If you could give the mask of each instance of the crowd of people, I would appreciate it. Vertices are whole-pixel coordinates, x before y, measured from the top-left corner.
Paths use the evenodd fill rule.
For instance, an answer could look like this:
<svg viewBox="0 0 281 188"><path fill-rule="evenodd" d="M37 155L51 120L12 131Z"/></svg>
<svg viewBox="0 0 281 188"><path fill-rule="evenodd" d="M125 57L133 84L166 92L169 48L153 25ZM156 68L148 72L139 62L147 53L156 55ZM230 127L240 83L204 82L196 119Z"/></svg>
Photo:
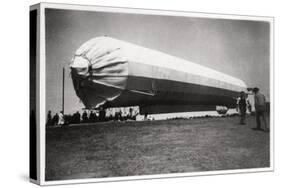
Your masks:
<svg viewBox="0 0 281 188"><path fill-rule="evenodd" d="M81 115L79 111L78 111L73 114L66 114L65 115L63 111L59 111L61 112L54 115L52 115L52 113L49 109L47 116L47 121L46 125L49 126L55 126L59 125L59 126L71 124L87 123L91 123L109 121L113 120L114 121L137 120L135 119L138 114L134 108L127 108L127 110L123 110L126 108L122 108L114 111L113 108L109 108L111 109L95 111L91 110L89 111L85 110Z"/></svg>
<svg viewBox="0 0 281 188"><path fill-rule="evenodd" d="M47 126L54 126L59 125L59 126L71 124L87 123L91 123L107 121L117 121L136 120L136 117L139 113L139 109L134 107L129 107L125 108L111 108L104 110L95 111L91 110L89 111L85 110L81 115L79 111L73 114L65 114L61 111L53 116L51 111L48 111L47 120ZM265 96L261 92L260 94L259 88L256 87L251 90L254 95L254 102L256 121L256 126L253 130L261 130L268 131L269 129L267 122L266 114L268 109ZM253 108L248 98L248 94L243 91L241 91L239 96L237 100L237 109L240 115L240 124L246 124L246 115L247 109L251 115ZM220 110L224 112L224 108ZM145 113L145 120L147 116ZM262 130L262 123L264 124Z"/></svg>

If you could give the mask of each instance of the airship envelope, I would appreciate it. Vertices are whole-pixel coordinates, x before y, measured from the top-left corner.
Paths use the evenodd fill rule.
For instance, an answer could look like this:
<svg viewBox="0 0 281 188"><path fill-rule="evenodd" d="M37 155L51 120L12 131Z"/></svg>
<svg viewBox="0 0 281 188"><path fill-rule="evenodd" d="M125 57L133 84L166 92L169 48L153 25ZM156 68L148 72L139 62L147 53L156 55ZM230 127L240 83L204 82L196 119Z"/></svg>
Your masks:
<svg viewBox="0 0 281 188"><path fill-rule="evenodd" d="M108 37L98 37L85 42L76 52L70 64L73 83L76 94L81 100L86 108L100 108L130 106L138 106L142 107L154 105L219 105L231 107L235 106L238 92L246 90L246 84L241 80L223 73L186 60L185 60L154 50L143 47L130 43Z"/></svg>

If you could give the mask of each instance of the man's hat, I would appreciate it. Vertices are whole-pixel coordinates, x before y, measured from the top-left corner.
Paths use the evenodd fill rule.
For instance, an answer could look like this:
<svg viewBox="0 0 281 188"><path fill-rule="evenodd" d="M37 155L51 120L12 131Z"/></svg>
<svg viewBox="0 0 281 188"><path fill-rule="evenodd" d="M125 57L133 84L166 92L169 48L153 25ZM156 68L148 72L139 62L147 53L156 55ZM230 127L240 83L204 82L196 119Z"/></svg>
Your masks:
<svg viewBox="0 0 281 188"><path fill-rule="evenodd" d="M253 92L258 92L259 90L259 88L255 87L254 89L253 87Z"/></svg>

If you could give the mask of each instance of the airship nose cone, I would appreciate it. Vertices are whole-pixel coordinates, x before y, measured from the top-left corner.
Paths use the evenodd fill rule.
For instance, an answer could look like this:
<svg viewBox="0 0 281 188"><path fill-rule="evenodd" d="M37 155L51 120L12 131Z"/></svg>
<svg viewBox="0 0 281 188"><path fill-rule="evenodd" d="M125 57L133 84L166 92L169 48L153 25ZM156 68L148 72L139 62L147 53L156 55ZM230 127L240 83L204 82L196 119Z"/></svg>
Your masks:
<svg viewBox="0 0 281 188"><path fill-rule="evenodd" d="M71 69L71 71L72 75L82 77L87 77L85 76L89 75L89 68L90 64L88 60L84 58L79 56L80 57L75 57L70 65Z"/></svg>

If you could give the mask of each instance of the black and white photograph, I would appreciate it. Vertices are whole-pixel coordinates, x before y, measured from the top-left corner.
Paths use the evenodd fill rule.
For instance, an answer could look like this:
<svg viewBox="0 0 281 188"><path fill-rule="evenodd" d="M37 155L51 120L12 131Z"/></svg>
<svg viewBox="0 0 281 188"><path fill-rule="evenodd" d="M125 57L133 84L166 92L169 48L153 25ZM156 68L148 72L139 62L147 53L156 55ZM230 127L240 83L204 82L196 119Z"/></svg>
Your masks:
<svg viewBox="0 0 281 188"><path fill-rule="evenodd" d="M272 63L273 17L262 17L153 10L43 3L38 10L31 10L30 15L37 13L37 19L33 20L34 27L30 26L30 34L35 36L31 50L31 90L30 95L36 112L30 108L31 121L37 129L33 129L34 133L41 133L33 141L39 138L42 149L36 149L40 154L40 165L31 162L33 173L44 177L44 182L54 184L74 180L103 181L121 179L139 179L247 172L271 171L273 167L272 145L273 125ZM40 49L36 40L40 40ZM36 34L35 27L40 29ZM40 59L40 65L35 61Z"/></svg>

